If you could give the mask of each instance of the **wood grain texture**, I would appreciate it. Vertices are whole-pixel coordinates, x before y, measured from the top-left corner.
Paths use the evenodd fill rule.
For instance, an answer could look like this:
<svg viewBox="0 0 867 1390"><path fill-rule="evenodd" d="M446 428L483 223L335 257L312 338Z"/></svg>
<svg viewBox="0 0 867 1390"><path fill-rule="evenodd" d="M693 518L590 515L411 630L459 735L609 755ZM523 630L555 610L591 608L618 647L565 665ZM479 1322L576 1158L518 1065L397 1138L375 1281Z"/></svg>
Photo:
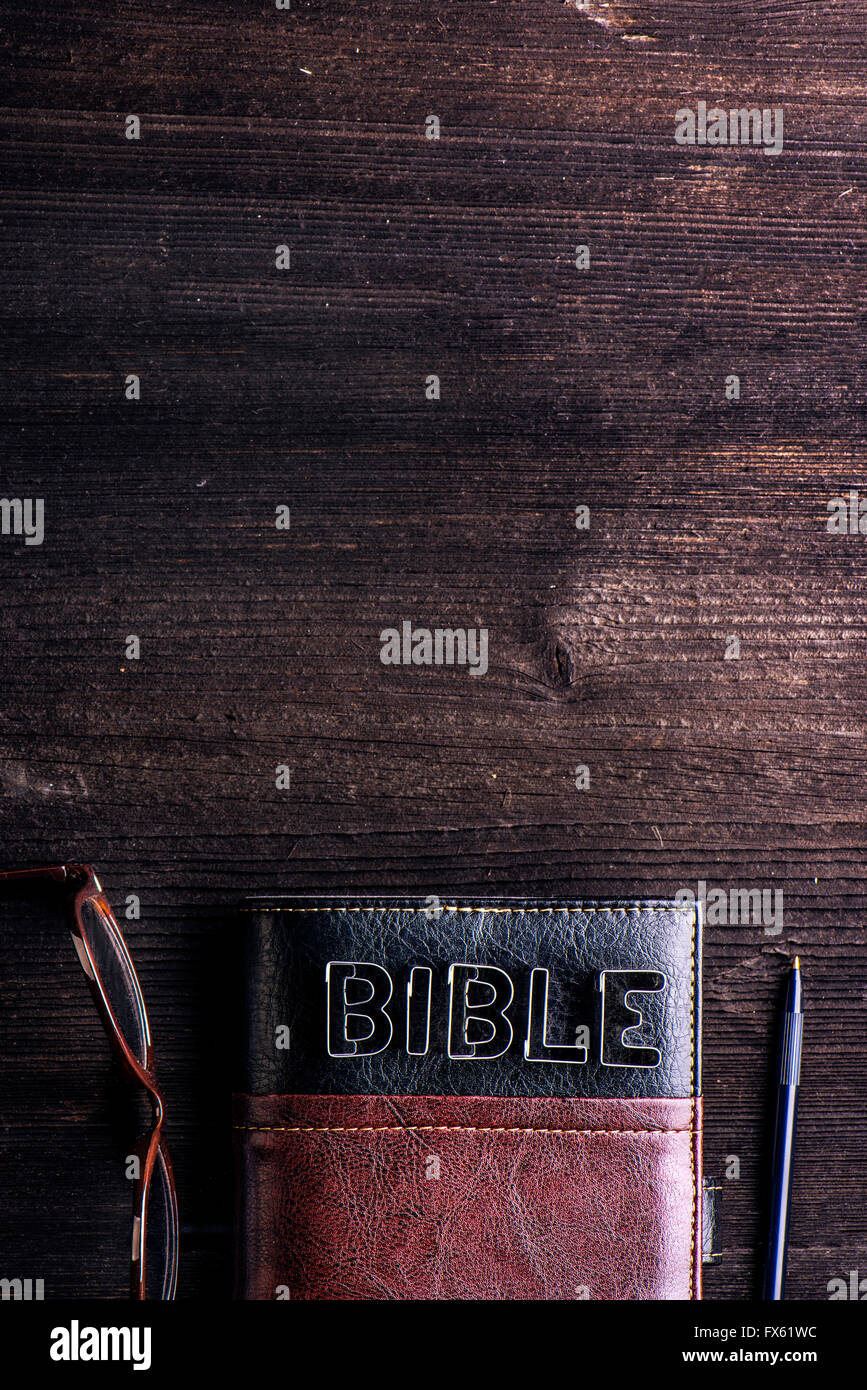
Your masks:
<svg viewBox="0 0 867 1390"><path fill-rule="evenodd" d="M228 1090L231 907L243 893L285 890L664 896L686 886L781 888L785 930L709 925L706 934L704 1045L708 1171L740 1157L741 1179L725 1182L725 1264L707 1273L706 1296L733 1299L757 1292L773 1011L787 956L801 953L809 1003L789 1295L824 1300L829 1279L867 1268L865 737L865 537L827 534L828 499L865 489L865 4L616 3L302 4L90 3L86 11L18 0L6 7L2 152L3 495L46 499L45 544L0 536L2 858L8 865L75 858L94 862L116 904L140 894L143 917L128 928L151 1012L188 1235L180 1296L226 1296L230 1214ZM45 1276L47 1292L124 1293L125 1187L109 1181L127 1141L104 1043L63 942L19 914L4 940L3 1143L8 1169L0 1275ZM697 102L784 107L785 151L677 147L673 113ZM489 628L489 674L381 665L379 631L401 623ZM126 374L141 375L142 400L124 400ZM291 793L274 787L276 764L292 766ZM141 116L142 140L124 139L125 114ZM278 504L291 506L291 531L274 530ZM575 530L576 505L590 505L590 531ZM126 635L141 637L141 660L124 658ZM590 246L590 270L575 270L575 245ZM591 768L590 790L574 789L577 763ZM441 140L424 138L426 115L440 116ZM441 400L424 399L428 374L441 377ZM740 376L741 400L725 400L724 379ZM279 243L291 246L291 269L274 267ZM728 636L740 637L740 660L724 659Z"/></svg>

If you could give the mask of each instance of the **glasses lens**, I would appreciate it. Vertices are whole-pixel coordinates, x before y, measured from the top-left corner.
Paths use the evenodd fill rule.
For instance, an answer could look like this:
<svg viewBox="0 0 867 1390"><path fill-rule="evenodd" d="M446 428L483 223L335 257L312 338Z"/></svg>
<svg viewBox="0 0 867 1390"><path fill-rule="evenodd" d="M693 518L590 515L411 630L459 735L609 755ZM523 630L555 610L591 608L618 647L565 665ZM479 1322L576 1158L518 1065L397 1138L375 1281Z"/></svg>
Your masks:
<svg viewBox="0 0 867 1390"><path fill-rule="evenodd" d="M170 1300L174 1298L177 1268L177 1213L175 1196L162 1146L157 1152L157 1158L149 1190L146 1231L145 1274L145 1292L147 1300Z"/></svg>
<svg viewBox="0 0 867 1390"><path fill-rule="evenodd" d="M118 930L98 903L91 899L85 901L81 908L81 917L91 955L101 984L121 1032L130 1051L143 1067L147 1064L149 1037L147 1022L143 1004L130 959ZM82 965L89 972L86 960L82 960Z"/></svg>

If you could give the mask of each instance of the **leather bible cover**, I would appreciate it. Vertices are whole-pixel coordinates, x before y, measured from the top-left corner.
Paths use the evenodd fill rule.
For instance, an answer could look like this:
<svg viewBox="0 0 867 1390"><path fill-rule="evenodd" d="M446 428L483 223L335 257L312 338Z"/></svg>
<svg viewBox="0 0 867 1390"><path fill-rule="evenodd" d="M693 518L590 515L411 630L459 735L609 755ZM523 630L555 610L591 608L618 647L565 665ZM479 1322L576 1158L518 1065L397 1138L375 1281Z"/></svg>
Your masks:
<svg viewBox="0 0 867 1390"><path fill-rule="evenodd" d="M500 900L430 906L432 901L279 899L252 903L245 909L246 1040L242 1086L233 1098L237 1188L237 1297L244 1299L696 1299L701 1297L700 924L695 906L669 902L535 903Z"/></svg>

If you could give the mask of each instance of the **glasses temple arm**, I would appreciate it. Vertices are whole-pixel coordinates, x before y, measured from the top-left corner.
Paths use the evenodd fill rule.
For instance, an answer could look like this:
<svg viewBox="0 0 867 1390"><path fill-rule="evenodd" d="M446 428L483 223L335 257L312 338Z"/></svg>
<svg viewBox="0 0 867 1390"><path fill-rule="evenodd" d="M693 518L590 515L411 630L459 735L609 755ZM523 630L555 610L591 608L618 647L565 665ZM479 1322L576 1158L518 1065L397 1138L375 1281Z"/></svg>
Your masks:
<svg viewBox="0 0 867 1390"><path fill-rule="evenodd" d="M68 882L70 878L69 868L65 864L60 866L44 867L29 869L4 871L0 872L0 883L51 881L62 883Z"/></svg>

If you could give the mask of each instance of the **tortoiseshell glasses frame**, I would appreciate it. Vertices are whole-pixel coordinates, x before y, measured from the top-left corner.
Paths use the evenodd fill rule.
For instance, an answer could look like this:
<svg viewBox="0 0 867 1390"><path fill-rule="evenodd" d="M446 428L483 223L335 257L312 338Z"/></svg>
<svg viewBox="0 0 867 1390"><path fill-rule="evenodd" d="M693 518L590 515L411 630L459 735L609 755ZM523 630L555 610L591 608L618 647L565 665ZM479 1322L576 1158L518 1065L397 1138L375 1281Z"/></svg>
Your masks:
<svg viewBox="0 0 867 1390"><path fill-rule="evenodd" d="M94 871L87 865L66 864L57 866L0 872L0 888L53 883L67 889L67 921L76 951L98 1011L118 1059L129 1078L144 1087L153 1109L152 1127L136 1143L132 1152L138 1161L134 1170L130 1297L135 1300L175 1298L178 1256L178 1210L173 1170L163 1134L164 1104L154 1068L149 1025L141 988L122 933ZM148 1265L149 1248L154 1253Z"/></svg>

